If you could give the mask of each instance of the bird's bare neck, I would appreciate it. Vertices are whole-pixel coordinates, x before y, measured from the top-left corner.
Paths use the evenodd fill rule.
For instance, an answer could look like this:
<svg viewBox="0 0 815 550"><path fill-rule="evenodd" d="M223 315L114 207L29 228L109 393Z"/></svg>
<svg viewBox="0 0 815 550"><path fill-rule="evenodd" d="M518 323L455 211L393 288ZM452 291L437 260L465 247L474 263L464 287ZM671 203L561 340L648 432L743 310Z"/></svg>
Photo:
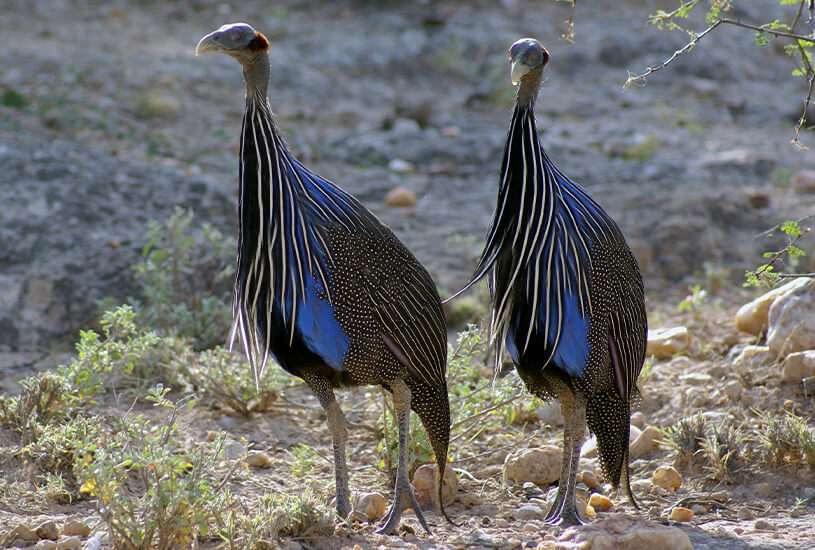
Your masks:
<svg viewBox="0 0 815 550"><path fill-rule="evenodd" d="M268 84L270 73L270 68L268 56L265 52L256 56L252 59L243 63L243 74L246 85L247 98L258 97L265 98L267 95Z"/></svg>
<svg viewBox="0 0 815 550"><path fill-rule="evenodd" d="M531 73L524 76L519 83L516 98L516 103L519 107L526 108L531 110L534 106L540 88L541 80L541 72Z"/></svg>

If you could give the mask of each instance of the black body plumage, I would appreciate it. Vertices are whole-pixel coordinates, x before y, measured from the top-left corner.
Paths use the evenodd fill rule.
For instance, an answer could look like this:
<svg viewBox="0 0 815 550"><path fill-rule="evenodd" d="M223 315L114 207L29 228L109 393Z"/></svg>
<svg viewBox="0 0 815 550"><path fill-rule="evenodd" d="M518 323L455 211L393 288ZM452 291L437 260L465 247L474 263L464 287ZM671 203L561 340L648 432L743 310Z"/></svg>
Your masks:
<svg viewBox="0 0 815 550"><path fill-rule="evenodd" d="M269 75L268 40L245 23L227 25L202 39L196 52L221 51L234 57L243 65L247 91L240 146L239 237L233 308L234 323L231 338L240 337L258 383L270 357L275 359L285 370L304 379L325 408L334 443L338 514L345 519L351 509L345 453L346 422L331 388L343 385L380 385L392 392L399 425L399 456L394 504L380 532L391 533L397 528L403 510L412 506L425 529L429 530L413 494L407 475L408 416L411 409L418 414L427 431L440 472L438 488L439 502L449 440L450 418L446 382L446 329L439 295L429 274L410 252L369 210L338 186L308 169L292 155L279 133L266 94Z"/></svg>
<svg viewBox="0 0 815 550"><path fill-rule="evenodd" d="M566 419L564 462L558 496L548 518L552 523L578 523L573 494L579 450L586 424L596 434L601 465L607 478L616 487L625 473L625 488L634 503L628 480L628 443L631 402L637 397L636 381L644 359L647 328L642 281L638 266L616 223L586 192L555 167L540 144L534 117L534 103L548 54L537 41L527 39L517 42L510 51L514 79L518 75L520 85L503 156L497 204L480 261L467 288L488 274L491 294L491 335L495 348L496 374L505 348L529 390L542 399L559 399Z"/></svg>

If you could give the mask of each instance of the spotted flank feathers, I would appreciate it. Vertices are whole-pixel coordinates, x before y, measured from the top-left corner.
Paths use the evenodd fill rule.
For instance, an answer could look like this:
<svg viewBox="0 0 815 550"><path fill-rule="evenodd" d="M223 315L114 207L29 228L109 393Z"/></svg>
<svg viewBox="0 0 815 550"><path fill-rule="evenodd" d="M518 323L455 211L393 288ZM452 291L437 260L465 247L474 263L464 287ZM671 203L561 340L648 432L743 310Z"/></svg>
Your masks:
<svg viewBox="0 0 815 550"><path fill-rule="evenodd" d="M339 187L309 170L290 154L278 131L265 95L248 96L241 137L240 190L240 232L233 309L234 321L229 344L239 335L258 383L275 348L274 343L282 339L279 348L291 348L300 345L338 373L346 370L351 353L365 353L354 343L355 331L365 332L365 323L372 332L366 336L382 342L413 375L436 387L444 386L445 345L443 316L438 305L428 304L425 296L438 296L428 274L396 238L365 207ZM343 303L350 297L336 293L365 292L356 298L369 308L355 309ZM350 262L354 270L383 271L362 281L360 274L340 268ZM360 285L356 289L348 282L352 278ZM287 368L285 357L276 357ZM375 263L367 261L373 257L380 256Z"/></svg>

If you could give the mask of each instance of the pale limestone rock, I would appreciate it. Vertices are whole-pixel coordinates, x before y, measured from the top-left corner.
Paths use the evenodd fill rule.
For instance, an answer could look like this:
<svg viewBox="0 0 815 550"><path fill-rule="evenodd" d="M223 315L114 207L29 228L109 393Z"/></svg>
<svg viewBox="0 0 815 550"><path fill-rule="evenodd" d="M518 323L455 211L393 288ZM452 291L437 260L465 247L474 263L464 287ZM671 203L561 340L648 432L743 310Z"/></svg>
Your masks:
<svg viewBox="0 0 815 550"><path fill-rule="evenodd" d="M503 468L503 478L505 482L510 480L519 483L529 481L542 486L548 485L558 480L562 461L562 448L553 446L545 446L538 448L521 449L514 451L507 456Z"/></svg>
<svg viewBox="0 0 815 550"><path fill-rule="evenodd" d="M633 460L641 458L646 458L660 448L658 442L661 438L661 432L655 426L647 426L634 440L629 447L629 458Z"/></svg>
<svg viewBox="0 0 815 550"><path fill-rule="evenodd" d="M679 528L655 523L641 517L617 512L604 519L598 519L588 525L568 528L559 536L556 542L543 548L558 550L611 550L615 549L646 550L657 548L676 550L692 550L692 545L687 534Z"/></svg>
<svg viewBox="0 0 815 550"><path fill-rule="evenodd" d="M419 467L414 473L412 483L417 501L423 509L432 509L438 507L437 498L437 483L438 469L435 464L426 464ZM458 488L458 481L457 474L450 465L446 465L443 481L442 494L443 501L445 506L451 505L457 496Z"/></svg>
<svg viewBox="0 0 815 550"><path fill-rule="evenodd" d="M672 357L677 353L687 348L690 342L690 337L686 327L673 327L675 328L649 330L648 334L646 350L646 357L654 356L658 359L667 359Z"/></svg>
<svg viewBox="0 0 815 550"><path fill-rule="evenodd" d="M683 479L677 470L671 466L659 466L655 471L652 478L653 484L666 490L674 490L681 486Z"/></svg>
<svg viewBox="0 0 815 550"><path fill-rule="evenodd" d="M775 354L766 346L749 345L744 347L740 354L734 359L733 364L735 367L748 368L755 366L770 364L775 360Z"/></svg>
<svg viewBox="0 0 815 550"><path fill-rule="evenodd" d="M39 541L33 548L36 550L56 550L58 547L57 542L53 540L44 539Z"/></svg>
<svg viewBox="0 0 815 550"><path fill-rule="evenodd" d="M799 383L804 378L815 377L815 350L809 350L805 351L788 354L783 362L783 368L781 378L785 382Z"/></svg>
<svg viewBox="0 0 815 550"><path fill-rule="evenodd" d="M386 511L386 499L379 493L374 492L370 493L362 493L359 497L356 507L356 510L362 513L368 518L370 522L377 522L383 518L384 518Z"/></svg>
<svg viewBox="0 0 815 550"><path fill-rule="evenodd" d="M417 196L411 191L402 187L397 187L389 191L384 200L386 206L391 207L414 207L417 203Z"/></svg>
<svg viewBox="0 0 815 550"><path fill-rule="evenodd" d="M690 509L682 507L676 507L671 510L669 518L671 521L684 522L688 522L694 517L694 512Z"/></svg>
<svg viewBox="0 0 815 550"><path fill-rule="evenodd" d="M748 303L742 306L735 315L734 322L737 329L748 334L759 335L767 329L768 325L768 314L770 307L777 298L788 292L805 284L805 280L801 279L796 279L786 284L771 290Z"/></svg>
<svg viewBox="0 0 815 550"><path fill-rule="evenodd" d="M768 322L767 343L770 349L780 358L796 352L815 348L815 283L805 278L796 280L802 283L781 295L770 306L768 314Z"/></svg>

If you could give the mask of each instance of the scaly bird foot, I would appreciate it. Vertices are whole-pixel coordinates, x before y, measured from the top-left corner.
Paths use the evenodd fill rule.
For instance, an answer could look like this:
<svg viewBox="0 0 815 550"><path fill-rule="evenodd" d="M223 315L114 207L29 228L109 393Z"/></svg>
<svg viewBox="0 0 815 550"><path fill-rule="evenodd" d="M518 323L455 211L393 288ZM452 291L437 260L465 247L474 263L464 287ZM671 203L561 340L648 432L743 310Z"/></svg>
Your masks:
<svg viewBox="0 0 815 550"><path fill-rule="evenodd" d="M545 524L550 525L564 527L583 525L585 522L580 518L574 505L570 506L561 506L561 509L553 513L554 505L544 521Z"/></svg>
<svg viewBox="0 0 815 550"><path fill-rule="evenodd" d="M398 528L403 510L412 508L422 526L428 535L433 535L423 515L421 508L416 499L409 484L407 487L397 487L394 502L386 517L386 521L375 531L377 534L390 535ZM403 501L403 494L409 498L410 503Z"/></svg>

